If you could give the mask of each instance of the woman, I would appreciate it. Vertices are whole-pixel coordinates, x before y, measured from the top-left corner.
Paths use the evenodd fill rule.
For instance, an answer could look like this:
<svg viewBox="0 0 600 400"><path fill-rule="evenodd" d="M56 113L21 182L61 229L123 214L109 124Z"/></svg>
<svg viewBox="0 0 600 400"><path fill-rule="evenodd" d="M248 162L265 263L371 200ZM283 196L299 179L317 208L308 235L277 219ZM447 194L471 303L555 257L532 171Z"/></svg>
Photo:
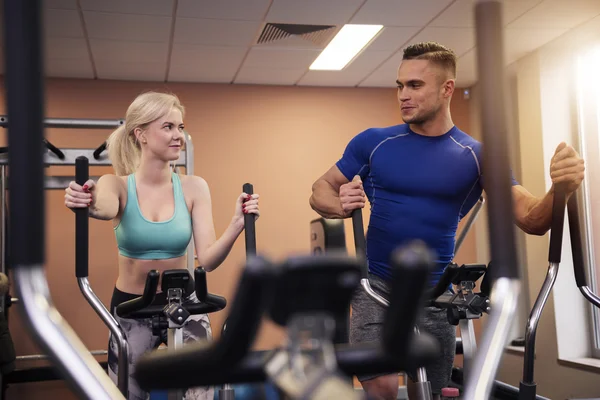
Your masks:
<svg viewBox="0 0 600 400"><path fill-rule="evenodd" d="M145 352L158 347L167 337L152 336L151 319L136 320L119 318L114 312L118 304L142 295L148 271L153 270L186 269L186 251L192 235L200 267L208 271L216 269L225 259L244 227L244 214L249 213L259 216L258 195L241 194L237 199L232 220L222 236L217 240L213 223L210 192L206 181L198 176L186 175L180 176L171 170L170 163L178 159L185 143L183 118L184 108L175 95L149 91L137 97L127 109L125 124L111 134L107 142L108 154L116 173L102 176L95 182L89 179L82 187L72 181L66 189L65 205L71 209L88 207L90 217L102 220L112 220L119 252L118 260L119 271L111 302L111 312L120 324L129 342L129 399L145 399L147 395L136 383L132 376L136 360ZM194 315L183 331L184 341L212 339L208 315ZM111 336L108 354L109 373L115 382L117 378L117 343ZM186 399L212 398L212 388L197 388L186 391ZM185 302L198 302L192 290L188 290ZM165 293L158 293L155 304L166 303Z"/></svg>

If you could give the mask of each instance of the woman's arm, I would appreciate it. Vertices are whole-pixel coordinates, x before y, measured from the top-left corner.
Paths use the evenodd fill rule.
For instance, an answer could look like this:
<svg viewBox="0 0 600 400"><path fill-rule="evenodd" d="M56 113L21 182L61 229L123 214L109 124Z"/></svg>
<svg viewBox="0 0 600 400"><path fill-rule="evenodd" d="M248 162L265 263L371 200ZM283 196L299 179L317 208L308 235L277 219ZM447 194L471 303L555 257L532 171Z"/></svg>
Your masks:
<svg viewBox="0 0 600 400"><path fill-rule="evenodd" d="M258 216L259 214L257 193L251 196L241 193L236 202L234 216L223 234L217 240L216 236L212 214L212 205L210 191L208 185L205 180L193 175L191 184L193 195L192 217L194 242L199 265L207 271L212 271L222 264L231 250L236 240L244 228L244 213L252 213Z"/></svg>
<svg viewBox="0 0 600 400"><path fill-rule="evenodd" d="M118 215L120 202L120 197L122 190L122 182L118 176L108 174L100 177L97 183L92 180L88 180L83 186L71 181L69 185L65 190L65 205L72 209L89 207L89 216L96 219L103 220L111 220Z"/></svg>

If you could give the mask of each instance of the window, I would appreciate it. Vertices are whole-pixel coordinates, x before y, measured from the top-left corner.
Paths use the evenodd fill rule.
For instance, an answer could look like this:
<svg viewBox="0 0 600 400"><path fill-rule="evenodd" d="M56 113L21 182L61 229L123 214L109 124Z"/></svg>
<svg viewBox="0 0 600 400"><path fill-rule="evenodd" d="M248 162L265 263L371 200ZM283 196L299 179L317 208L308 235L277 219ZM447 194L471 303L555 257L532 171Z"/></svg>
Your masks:
<svg viewBox="0 0 600 400"><path fill-rule="evenodd" d="M587 261L589 284L594 293L598 294L600 286L600 178L597 173L600 169L600 45L582 53L577 60L576 78L578 126L581 155L586 161L586 173L583 186L582 197L584 220L584 238L587 243ZM593 357L600 358L600 310L589 305L589 313L591 320Z"/></svg>

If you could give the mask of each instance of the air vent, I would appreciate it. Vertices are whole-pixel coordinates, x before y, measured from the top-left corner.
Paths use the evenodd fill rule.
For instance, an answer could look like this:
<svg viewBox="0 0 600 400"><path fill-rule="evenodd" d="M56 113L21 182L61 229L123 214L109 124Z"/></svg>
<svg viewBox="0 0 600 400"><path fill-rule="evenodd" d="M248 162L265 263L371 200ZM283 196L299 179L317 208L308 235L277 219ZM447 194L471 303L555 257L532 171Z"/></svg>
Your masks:
<svg viewBox="0 0 600 400"><path fill-rule="evenodd" d="M272 23L267 23L264 27L258 39L256 44L261 45L267 45L271 44L282 45L290 45L294 46L311 44L317 47L324 47L330 40L338 27L334 25L314 25L294 24Z"/></svg>

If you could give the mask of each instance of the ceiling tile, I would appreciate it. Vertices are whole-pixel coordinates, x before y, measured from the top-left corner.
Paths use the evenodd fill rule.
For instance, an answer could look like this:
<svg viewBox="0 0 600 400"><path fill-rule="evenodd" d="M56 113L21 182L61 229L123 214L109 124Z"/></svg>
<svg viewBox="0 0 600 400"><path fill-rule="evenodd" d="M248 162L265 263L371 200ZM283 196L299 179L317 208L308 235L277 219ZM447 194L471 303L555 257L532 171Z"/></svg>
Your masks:
<svg viewBox="0 0 600 400"><path fill-rule="evenodd" d="M434 41L452 49L459 57L475 46L475 32L474 28L449 28L427 27L410 40L410 44L426 41Z"/></svg>
<svg viewBox="0 0 600 400"><path fill-rule="evenodd" d="M463 87L463 88L472 86L478 79L477 68L477 56L476 49L472 49L465 54L457 60L457 73L456 86L459 87Z"/></svg>
<svg viewBox="0 0 600 400"><path fill-rule="evenodd" d="M517 19L508 26L511 28L549 28L553 29L568 28L572 28L582 23L591 19L600 14L600 1L596 0L546 0Z"/></svg>
<svg viewBox="0 0 600 400"><path fill-rule="evenodd" d="M452 0L368 0L353 18L351 23L362 24L382 24L386 26L423 26L433 19L450 4Z"/></svg>
<svg viewBox="0 0 600 400"><path fill-rule="evenodd" d="M92 79L94 78L91 64L88 58L74 63L73 60L55 58L51 58L45 61L45 74L50 77L73 78L79 78Z"/></svg>
<svg viewBox="0 0 600 400"><path fill-rule="evenodd" d="M251 68L291 69L298 69L306 71L321 52L317 50L303 49L283 49L261 48L252 48L245 59L243 66Z"/></svg>
<svg viewBox="0 0 600 400"><path fill-rule="evenodd" d="M74 10L56 9L50 9L45 11L44 18L44 23L45 35L49 37L58 37L83 38L84 36L81 20L78 11Z"/></svg>
<svg viewBox="0 0 600 400"><path fill-rule="evenodd" d="M178 44L174 44L172 50L171 61L168 80L172 82L179 81L210 82L231 82L240 66L247 51L247 47L212 47L196 45Z"/></svg>
<svg viewBox="0 0 600 400"><path fill-rule="evenodd" d="M46 59L67 59L73 62L85 60L89 61L89 55L85 39L65 38L55 38L49 37L45 39L45 47L44 52Z"/></svg>
<svg viewBox="0 0 600 400"><path fill-rule="evenodd" d="M249 46L255 39L261 26L261 22L249 21L241 21L206 19L182 18L177 18L176 23L174 37L174 43L189 44L200 44L214 46Z"/></svg>
<svg viewBox="0 0 600 400"><path fill-rule="evenodd" d="M376 51L369 49L364 51L350 64L344 69L340 71L308 71L298 83L298 85L317 86L354 86L357 84L387 58L391 55L392 51Z"/></svg>
<svg viewBox="0 0 600 400"><path fill-rule="evenodd" d="M358 86L363 87L396 87L396 82L398 68L402 60L402 52L398 52L391 57L360 82L359 82Z"/></svg>
<svg viewBox="0 0 600 400"><path fill-rule="evenodd" d="M211 19L223 19L255 21L262 21L265 14L270 4L270 0L178 0L177 16L181 17Z"/></svg>
<svg viewBox="0 0 600 400"><path fill-rule="evenodd" d="M431 22L429 26L436 27L450 27L475 28L474 13L474 7L477 0L457 0L439 16L435 20ZM504 24L508 24L544 0L505 0L502 4Z"/></svg>
<svg viewBox="0 0 600 400"><path fill-rule="evenodd" d="M171 16L173 14L174 0L104 0L100 1L96 0L79 0L83 10L113 13L128 14L161 15Z"/></svg>
<svg viewBox="0 0 600 400"><path fill-rule="evenodd" d="M90 39L90 45L94 60L103 60L108 61L113 60L120 63L161 63L166 66L167 62L168 46L166 43L154 43L132 42L94 39Z"/></svg>
<svg viewBox="0 0 600 400"><path fill-rule="evenodd" d="M529 53L537 49L547 43L557 38L568 30L566 29L528 29L510 28L510 27L505 30L504 42L505 40L505 61L507 65L523 57Z"/></svg>
<svg viewBox="0 0 600 400"><path fill-rule="evenodd" d="M251 84L274 85L294 85L306 70L304 69L284 69L257 67L248 67L244 66L239 72L235 79L234 83L239 84Z"/></svg>
<svg viewBox="0 0 600 400"><path fill-rule="evenodd" d="M386 50L398 50L402 46L415 34L419 31L420 27L384 27L382 31L372 42L368 47L369 50L385 51Z"/></svg>
<svg viewBox="0 0 600 400"><path fill-rule="evenodd" d="M44 7L54 9L67 9L76 10L77 8L77 4L76 0L43 0L42 4L43 4Z"/></svg>
<svg viewBox="0 0 600 400"><path fill-rule="evenodd" d="M107 79L135 81L164 81L166 70L166 63L150 63L144 62L126 63L113 60L97 60L95 63L98 76L98 79Z"/></svg>
<svg viewBox="0 0 600 400"><path fill-rule="evenodd" d="M168 42L170 36L171 22L171 17L142 15L104 13L89 11L84 11L84 16L89 38L106 39L110 39L122 41L149 42Z"/></svg>
<svg viewBox="0 0 600 400"><path fill-rule="evenodd" d="M329 25L346 24L363 2L363 0L274 0L266 18L267 22L280 23L306 24L317 25Z"/></svg>

